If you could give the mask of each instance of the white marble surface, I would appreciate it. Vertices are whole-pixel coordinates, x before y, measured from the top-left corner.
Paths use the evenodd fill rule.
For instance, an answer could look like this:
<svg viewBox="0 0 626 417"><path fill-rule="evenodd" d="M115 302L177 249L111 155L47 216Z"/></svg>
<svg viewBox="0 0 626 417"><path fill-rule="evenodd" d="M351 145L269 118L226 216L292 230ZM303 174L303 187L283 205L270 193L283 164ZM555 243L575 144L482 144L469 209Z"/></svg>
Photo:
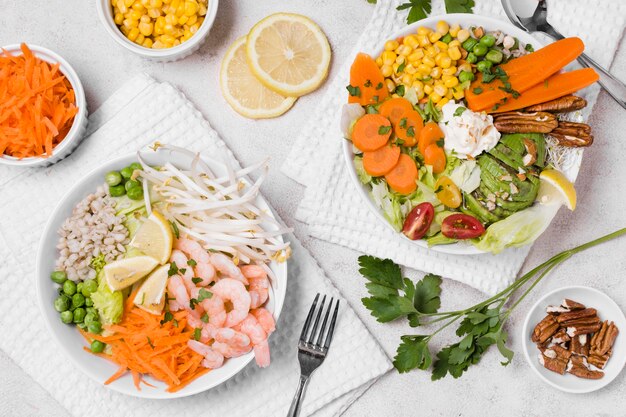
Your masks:
<svg viewBox="0 0 626 417"><path fill-rule="evenodd" d="M220 60L229 44L264 16L277 11L291 11L308 15L318 22L328 35L334 54L330 77L336 72L374 9L364 0L303 0L286 2L278 0L222 0L215 25L208 41L198 53L180 62L163 64L145 61L118 47L102 28L96 16L94 1L66 0L62 2L9 0L0 0L0 45L25 41L52 48L71 62L83 80L90 109L94 110L119 86L137 72L144 71L160 80L172 82L193 101L233 150L243 164L249 164L267 155L272 156L272 171L262 191L287 223L295 227L297 235L321 264L389 354L393 356L400 335L412 331L407 325L400 323L382 325L374 321L360 303L360 298L367 294L357 273L356 252L308 238L305 225L294 223L293 214L302 192L300 187L280 173L279 169L298 130L312 113L324 89L300 99L291 111L279 119L264 121L245 120L229 109L221 96L217 77ZM388 373L346 412L346 416L407 416L540 415L555 415L558 409L571 416L624 416L623 400L626 389L626 374L622 374L603 391L587 395L564 394L541 383L526 365L521 352L520 331L524 313L537 296L531 294L518 308L508 326L512 347L517 353L512 364L505 368L500 366L497 352L490 351L479 364L458 380L450 378L434 383L424 371L406 374ZM623 214L626 209L623 181L626 177L626 166L622 159L626 154L626 112L601 92L592 120L596 143L587 151L578 182L579 206L575 213L561 211L552 226L537 242L526 264L527 269L541 262L551 254L626 225ZM626 271L626 242L626 237L571 259L537 287L536 293L571 284L591 285L610 294L620 306L626 308L626 285L622 282ZM0 352L0 416L67 416L66 412L4 354ZM477 302L482 298L481 294L455 282L445 281L442 304L446 309ZM623 41L612 68L613 73L626 81L626 46ZM450 334L445 334L437 343L445 343Z"/></svg>

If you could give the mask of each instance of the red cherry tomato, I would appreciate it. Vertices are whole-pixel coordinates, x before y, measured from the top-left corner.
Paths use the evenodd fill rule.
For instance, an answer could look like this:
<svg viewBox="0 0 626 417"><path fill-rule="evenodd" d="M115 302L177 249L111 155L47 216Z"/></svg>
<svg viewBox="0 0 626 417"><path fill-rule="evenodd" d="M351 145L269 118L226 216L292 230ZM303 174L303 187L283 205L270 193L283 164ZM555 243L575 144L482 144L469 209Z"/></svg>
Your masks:
<svg viewBox="0 0 626 417"><path fill-rule="evenodd" d="M485 232L485 228L479 220L472 216L465 214L454 214L445 218L442 223L442 234L448 238L461 239L470 239L479 237Z"/></svg>
<svg viewBox="0 0 626 417"><path fill-rule="evenodd" d="M424 202L412 209L405 220L402 231L409 239L414 240L420 239L427 233L434 218L434 208L432 204L428 202Z"/></svg>

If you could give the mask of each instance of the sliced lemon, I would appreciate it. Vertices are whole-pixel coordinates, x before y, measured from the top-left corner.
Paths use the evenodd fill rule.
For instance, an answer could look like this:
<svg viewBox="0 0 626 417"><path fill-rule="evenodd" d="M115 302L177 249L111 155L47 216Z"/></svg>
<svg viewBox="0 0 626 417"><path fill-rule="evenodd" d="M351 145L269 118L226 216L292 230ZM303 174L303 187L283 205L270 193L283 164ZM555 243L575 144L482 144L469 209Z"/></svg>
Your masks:
<svg viewBox="0 0 626 417"><path fill-rule="evenodd" d="M220 86L224 97L233 109L243 116L256 119L278 117L291 108L296 99L292 97L285 97L269 89L260 82L251 71L246 60L246 36L237 39L231 46L222 61L220 73Z"/></svg>
<svg viewBox="0 0 626 417"><path fill-rule="evenodd" d="M146 221L140 226L130 244L132 247L157 260L159 264L163 264L167 262L171 254L173 242L173 235L170 223L158 211L153 211Z"/></svg>
<svg viewBox="0 0 626 417"><path fill-rule="evenodd" d="M298 14L278 13L269 16L257 23L248 34L246 46L246 54L250 68L256 77L265 85L271 89L283 95L295 97L301 96L315 90L325 79L328 73L331 56L331 50L327 38L318 25L307 17Z"/></svg>
<svg viewBox="0 0 626 417"><path fill-rule="evenodd" d="M541 172L540 177L541 182L537 200L542 204L555 204L555 203L564 205L569 209L573 211L576 207L577 195L573 183L567 179L562 172L554 169L547 169Z"/></svg>
<svg viewBox="0 0 626 417"><path fill-rule="evenodd" d="M162 313L165 302L165 292L170 264L165 264L152 272L143 282L139 288L133 302L136 306L152 314L158 315Z"/></svg>
<svg viewBox="0 0 626 417"><path fill-rule="evenodd" d="M103 270L106 282L111 290L115 291L123 289L133 284L150 273L158 264L157 260L149 256L138 256L130 258L118 260L104 266Z"/></svg>

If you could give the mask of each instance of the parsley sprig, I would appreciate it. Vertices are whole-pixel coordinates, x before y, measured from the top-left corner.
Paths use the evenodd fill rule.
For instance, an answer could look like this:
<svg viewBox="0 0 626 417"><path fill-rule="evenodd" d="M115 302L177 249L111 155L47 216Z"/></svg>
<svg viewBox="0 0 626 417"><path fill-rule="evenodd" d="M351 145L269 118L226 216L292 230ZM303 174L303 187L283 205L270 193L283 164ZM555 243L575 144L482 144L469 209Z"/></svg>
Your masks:
<svg viewBox="0 0 626 417"><path fill-rule="evenodd" d="M408 25L425 18L432 12L432 0L409 0L409 1L398 6L396 10L409 10L406 20ZM444 0L447 13L473 13L473 8L475 5L474 0ZM371 3L373 1L367 0Z"/></svg>
<svg viewBox="0 0 626 417"><path fill-rule="evenodd" d="M406 317L411 327L415 327L440 323L439 327L430 334L408 335L402 336L393 362L398 372L407 372L414 369L426 370L433 364L431 379L438 380L449 374L456 378L460 377L470 366L478 363L483 355L494 344L504 358L501 364L506 367L511 361L515 353L506 346L508 335L504 327L512 312L535 287L544 278L556 267L577 253L626 234L626 227L612 233L560 253L526 273L501 292L479 303L461 310L440 312L441 277L429 274L415 284L410 279L403 277L399 266L389 259L382 259L370 256L359 256L360 272L368 281L365 285L371 297L361 299L363 304L379 322L383 323ZM438 333L458 322L456 334L460 340L443 348L437 353L434 362L428 344ZM522 291L515 301L508 303L518 291Z"/></svg>

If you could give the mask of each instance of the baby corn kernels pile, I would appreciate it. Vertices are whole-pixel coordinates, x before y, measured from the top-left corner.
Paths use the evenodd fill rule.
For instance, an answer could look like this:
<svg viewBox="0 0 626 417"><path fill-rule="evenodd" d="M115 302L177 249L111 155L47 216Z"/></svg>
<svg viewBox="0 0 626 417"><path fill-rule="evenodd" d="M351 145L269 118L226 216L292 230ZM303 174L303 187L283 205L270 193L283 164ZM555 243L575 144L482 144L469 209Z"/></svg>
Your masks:
<svg viewBox="0 0 626 417"><path fill-rule="evenodd" d="M177 46L191 38L199 29L207 12L208 0L111 0L113 11L114 21L121 31L130 41L147 48L161 49Z"/></svg>

